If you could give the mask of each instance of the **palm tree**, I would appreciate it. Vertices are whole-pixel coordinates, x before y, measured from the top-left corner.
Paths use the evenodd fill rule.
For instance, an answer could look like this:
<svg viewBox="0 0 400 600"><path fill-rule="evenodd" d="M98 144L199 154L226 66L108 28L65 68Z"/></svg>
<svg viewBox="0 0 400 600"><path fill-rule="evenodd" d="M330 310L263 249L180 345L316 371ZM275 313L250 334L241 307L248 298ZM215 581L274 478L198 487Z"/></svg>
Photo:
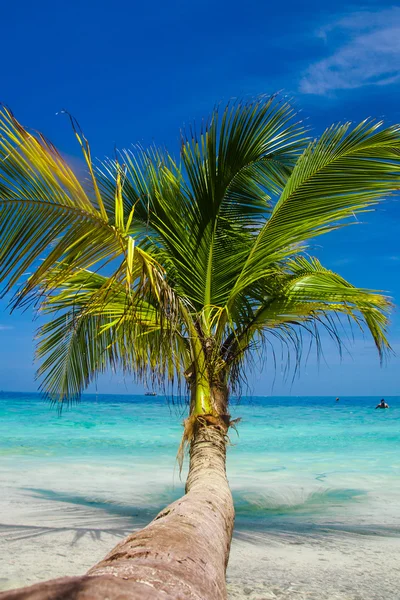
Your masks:
<svg viewBox="0 0 400 600"><path fill-rule="evenodd" d="M229 395L237 391L253 352L272 352L279 343L299 361L304 335L310 335L319 348L319 332L324 329L340 343L342 318L370 331L381 358L389 346L386 336L389 302L382 294L357 288L307 254L307 241L355 221L354 214L371 209L381 198L399 187L400 128L366 120L355 126L340 124L328 128L319 139L311 140L289 104L274 97L228 104L224 110L216 109L198 132L183 133L179 163L166 150L136 148L117 153L117 157L94 166L88 144L75 121L71 120L88 167L88 180L82 183L49 141L21 126L8 110L3 110L0 122L0 199L1 229L0 276L6 293L19 283L13 298L13 307L34 301L49 318L39 331L37 351L42 391L59 404L76 399L98 373L110 367L122 369L142 381L187 388L189 400L180 455L190 446L190 462L185 495L162 511L148 527L129 536L85 577L45 584L51 597L89 589L97 597L125 592L131 598L226 598L225 573L234 523L234 510L225 470L227 430L233 425L229 415Z"/></svg>

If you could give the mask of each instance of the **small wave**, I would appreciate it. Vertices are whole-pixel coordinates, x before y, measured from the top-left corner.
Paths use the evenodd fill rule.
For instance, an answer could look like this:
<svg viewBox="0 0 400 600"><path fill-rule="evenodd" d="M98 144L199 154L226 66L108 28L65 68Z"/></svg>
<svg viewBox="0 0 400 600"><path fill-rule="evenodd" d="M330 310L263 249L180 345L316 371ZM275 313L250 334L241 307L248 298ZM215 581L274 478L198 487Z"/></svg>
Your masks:
<svg viewBox="0 0 400 600"><path fill-rule="evenodd" d="M303 488L294 487L266 492L258 492L254 491L234 493L236 512L238 516L249 516L296 513L309 514L326 510L331 507L335 507L352 502L357 501L366 494L365 490L344 488L344 489L321 488L316 490L306 490Z"/></svg>

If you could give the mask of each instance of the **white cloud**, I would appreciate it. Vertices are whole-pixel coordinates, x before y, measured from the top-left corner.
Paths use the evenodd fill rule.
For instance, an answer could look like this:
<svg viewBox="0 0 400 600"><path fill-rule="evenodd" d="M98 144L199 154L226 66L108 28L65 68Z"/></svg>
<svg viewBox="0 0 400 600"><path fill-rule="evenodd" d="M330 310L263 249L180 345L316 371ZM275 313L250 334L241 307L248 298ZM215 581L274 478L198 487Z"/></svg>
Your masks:
<svg viewBox="0 0 400 600"><path fill-rule="evenodd" d="M3 325L0 324L0 331L6 330L10 330L15 328L13 326Z"/></svg>
<svg viewBox="0 0 400 600"><path fill-rule="evenodd" d="M354 13L331 24L319 30L316 35L325 40L327 46L335 45L336 49L330 56L311 65L304 74L300 81L300 91L309 94L325 95L336 90L357 88L368 85L387 85L400 80L400 8L392 8L378 12L364 12Z"/></svg>

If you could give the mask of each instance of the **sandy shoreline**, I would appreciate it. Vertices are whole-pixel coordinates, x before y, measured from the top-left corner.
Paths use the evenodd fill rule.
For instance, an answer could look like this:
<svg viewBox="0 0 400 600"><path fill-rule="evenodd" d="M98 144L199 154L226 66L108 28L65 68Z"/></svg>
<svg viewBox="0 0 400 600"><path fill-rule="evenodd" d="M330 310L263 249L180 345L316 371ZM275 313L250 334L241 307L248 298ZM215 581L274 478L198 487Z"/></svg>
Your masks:
<svg viewBox="0 0 400 600"><path fill-rule="evenodd" d="M243 416L239 439L234 438L228 453L228 472L237 510L236 526L227 577L230 600L398 600L400 585L400 467L398 447L400 418L394 408L389 414L379 415L369 409L369 401L350 401L338 411L323 400L316 406L290 400L282 410L267 403L240 408ZM181 430L175 415L170 414L166 406L147 406L144 421L141 403L101 402L97 404L84 403L59 419L38 402L11 401L4 403L0 423L0 589L7 589L61 576L81 574L98 561L128 533L147 524L161 509L183 493L185 472L180 480L175 458Z"/></svg>
<svg viewBox="0 0 400 600"><path fill-rule="evenodd" d="M277 532L257 533L237 530L233 543L228 573L229 599L267 600L275 598L309 600L397 600L400 587L400 539L397 532L381 525L373 527L369 525L355 531L343 530L327 527L321 532ZM3 590L58 576L80 574L101 558L134 526L138 527L146 522L147 515L137 514L133 517L93 506L81 506L74 502L44 498L37 492L10 487L4 489L0 503L0 565L0 589Z"/></svg>

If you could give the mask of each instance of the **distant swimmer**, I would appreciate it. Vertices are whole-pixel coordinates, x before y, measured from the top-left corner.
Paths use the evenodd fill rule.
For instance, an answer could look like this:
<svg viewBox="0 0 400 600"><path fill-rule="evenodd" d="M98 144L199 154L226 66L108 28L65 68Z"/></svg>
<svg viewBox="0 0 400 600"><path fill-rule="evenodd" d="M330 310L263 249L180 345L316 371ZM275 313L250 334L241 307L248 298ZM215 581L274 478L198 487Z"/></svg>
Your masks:
<svg viewBox="0 0 400 600"><path fill-rule="evenodd" d="M336 399L336 402L339 402L340 398L338 396Z"/></svg>
<svg viewBox="0 0 400 600"><path fill-rule="evenodd" d="M385 409L389 408L389 406L385 401L384 399L381 399L380 403L376 406L376 409Z"/></svg>

